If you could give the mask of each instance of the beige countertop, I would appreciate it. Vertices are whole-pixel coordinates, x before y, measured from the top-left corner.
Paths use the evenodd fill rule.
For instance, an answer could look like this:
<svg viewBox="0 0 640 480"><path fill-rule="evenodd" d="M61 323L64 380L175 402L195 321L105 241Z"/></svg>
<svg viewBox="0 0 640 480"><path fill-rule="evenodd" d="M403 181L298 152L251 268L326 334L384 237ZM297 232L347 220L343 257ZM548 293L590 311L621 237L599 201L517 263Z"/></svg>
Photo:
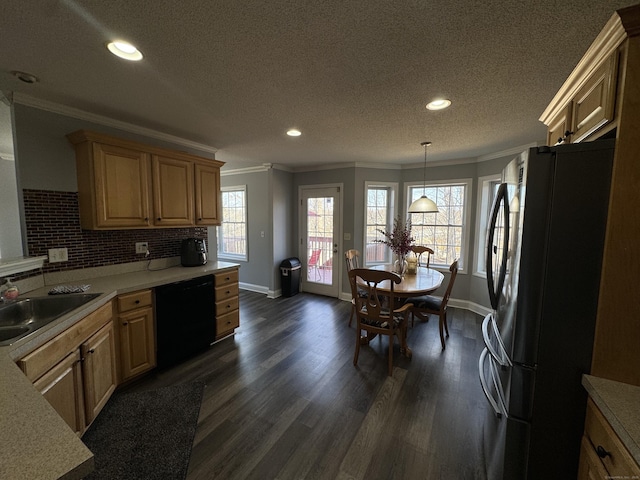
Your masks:
<svg viewBox="0 0 640 480"><path fill-rule="evenodd" d="M589 395L600 410L638 465L640 465L640 387L588 375L583 375L582 382Z"/></svg>
<svg viewBox="0 0 640 480"><path fill-rule="evenodd" d="M146 270L83 280L69 283L76 285L91 285L87 293L102 293L99 297L42 328L36 333L18 341L13 345L0 347L0 479L80 479L93 470L93 455L23 374L14 361L46 342L119 294L202 276L238 267L239 265L225 262L210 262L203 266L195 267L178 266L156 271ZM30 297L47 295L50 285L30 292L20 297Z"/></svg>

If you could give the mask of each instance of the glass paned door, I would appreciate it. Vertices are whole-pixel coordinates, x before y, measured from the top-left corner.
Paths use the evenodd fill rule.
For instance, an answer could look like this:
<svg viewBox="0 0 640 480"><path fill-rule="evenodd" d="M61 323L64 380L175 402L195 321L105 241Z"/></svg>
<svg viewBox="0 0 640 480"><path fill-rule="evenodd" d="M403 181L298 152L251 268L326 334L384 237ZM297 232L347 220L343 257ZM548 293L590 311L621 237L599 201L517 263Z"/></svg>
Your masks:
<svg viewBox="0 0 640 480"><path fill-rule="evenodd" d="M338 283L340 264L338 256L339 248L340 203L339 190L336 186L325 188L306 188L302 190L302 223L303 233L300 248L300 259L303 265L302 280L302 289L308 292L338 297Z"/></svg>

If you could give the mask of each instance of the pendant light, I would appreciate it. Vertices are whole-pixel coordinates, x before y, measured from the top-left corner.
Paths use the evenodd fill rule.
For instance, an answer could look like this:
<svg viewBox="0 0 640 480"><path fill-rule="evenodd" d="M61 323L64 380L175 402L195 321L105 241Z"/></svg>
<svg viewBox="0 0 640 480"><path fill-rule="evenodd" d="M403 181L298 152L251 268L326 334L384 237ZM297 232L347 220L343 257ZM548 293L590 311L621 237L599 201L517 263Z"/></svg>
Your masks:
<svg viewBox="0 0 640 480"><path fill-rule="evenodd" d="M439 211L437 205L432 200L428 198L423 194L420 198L416 200L409 206L408 213L436 213ZM426 189L427 148L432 142L426 141L421 143L425 150L424 162L423 181L423 189Z"/></svg>

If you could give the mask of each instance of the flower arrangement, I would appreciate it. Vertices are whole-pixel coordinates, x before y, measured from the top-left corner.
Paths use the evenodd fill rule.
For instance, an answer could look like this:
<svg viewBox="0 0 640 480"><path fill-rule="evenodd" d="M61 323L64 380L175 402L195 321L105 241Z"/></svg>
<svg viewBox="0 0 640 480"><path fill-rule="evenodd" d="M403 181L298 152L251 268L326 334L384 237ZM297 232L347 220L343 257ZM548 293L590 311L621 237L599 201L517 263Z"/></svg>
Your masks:
<svg viewBox="0 0 640 480"><path fill-rule="evenodd" d="M382 243L386 245L398 256L403 257L409 253L414 242L414 239L411 235L411 224L410 217L404 224L399 216L394 219L393 228L391 232L389 232L379 229L378 231L384 235L385 240L373 240L377 243Z"/></svg>

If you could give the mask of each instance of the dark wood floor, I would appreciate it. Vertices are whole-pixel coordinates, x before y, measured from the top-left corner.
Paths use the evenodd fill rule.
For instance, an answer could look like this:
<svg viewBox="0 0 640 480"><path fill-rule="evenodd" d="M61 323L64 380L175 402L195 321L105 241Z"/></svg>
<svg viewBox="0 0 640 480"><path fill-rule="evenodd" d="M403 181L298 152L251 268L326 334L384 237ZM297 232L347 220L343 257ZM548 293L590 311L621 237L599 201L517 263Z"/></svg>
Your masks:
<svg viewBox="0 0 640 480"><path fill-rule="evenodd" d="M351 303L304 293L289 298L267 299L264 295L242 291L241 296L241 325L235 336L214 345L206 352L171 369L153 373L130 388L136 390L198 380L206 383L189 469L188 479L406 479L482 479L480 444L482 422L487 409L479 384L477 366L482 343L479 316L462 309L449 309L450 335L445 352L441 350L436 317L427 323L418 323L409 331L408 342L414 353L411 360L399 356L396 340L393 377L387 377L386 353L389 339L377 340L361 350L358 368L352 365L356 330L347 326Z"/></svg>

